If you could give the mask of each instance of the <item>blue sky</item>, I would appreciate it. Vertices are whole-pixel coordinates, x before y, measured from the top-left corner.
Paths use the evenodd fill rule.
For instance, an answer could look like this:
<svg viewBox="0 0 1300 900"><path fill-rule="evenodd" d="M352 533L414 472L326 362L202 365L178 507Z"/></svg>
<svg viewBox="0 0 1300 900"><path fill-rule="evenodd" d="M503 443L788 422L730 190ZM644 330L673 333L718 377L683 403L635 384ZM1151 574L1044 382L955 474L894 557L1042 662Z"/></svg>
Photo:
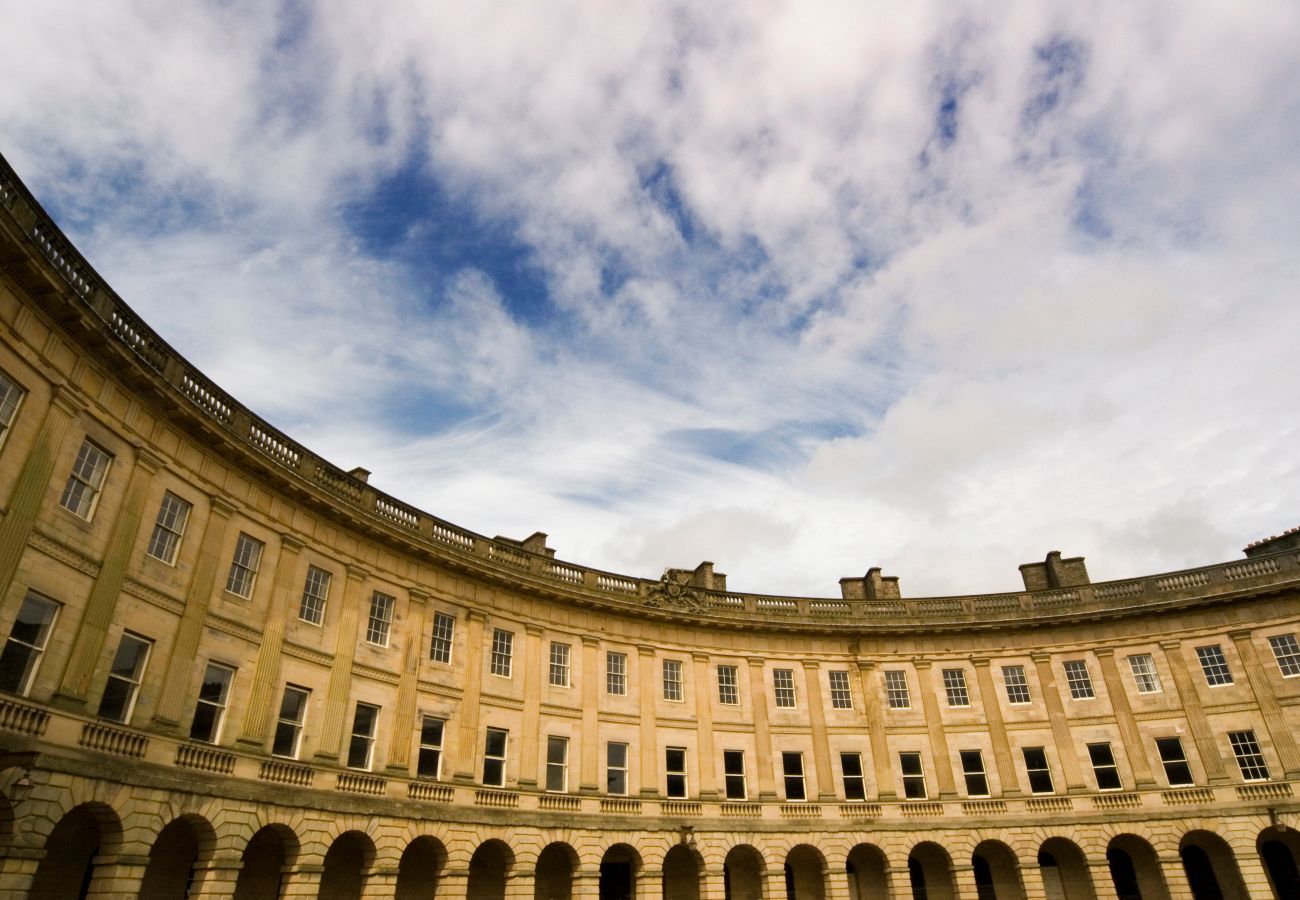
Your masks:
<svg viewBox="0 0 1300 900"><path fill-rule="evenodd" d="M742 590L834 595L837 580L881 564L911 595L1014 588L1017 565L1056 549L1087 556L1094 577L1116 577L1231 558L1245 542L1295 525L1300 503L1297 421L1300 254L1300 12L1293 3L1007 4L678 3L392 4L381 10L345 3L0 3L11 41L0 63L0 149L117 291L180 351L262 416L342 467L368 467L377 487L489 536L549 532L560 557L645 577L710 559Z"/></svg>

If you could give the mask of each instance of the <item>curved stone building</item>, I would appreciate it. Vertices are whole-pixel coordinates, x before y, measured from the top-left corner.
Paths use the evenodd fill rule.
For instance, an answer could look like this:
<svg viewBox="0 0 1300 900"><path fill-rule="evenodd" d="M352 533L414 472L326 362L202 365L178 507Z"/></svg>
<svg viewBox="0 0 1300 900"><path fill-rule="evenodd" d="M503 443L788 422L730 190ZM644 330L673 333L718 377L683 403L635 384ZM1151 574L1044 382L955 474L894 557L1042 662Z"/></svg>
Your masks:
<svg viewBox="0 0 1300 900"><path fill-rule="evenodd" d="M541 533L518 541L476 535L370 488L363 471L343 472L264 423L175 353L93 272L7 167L0 167L0 897L356 897L929 900L1298 898L1300 809L1292 787L1300 776L1300 532L1259 542L1237 562L1092 584L1081 559L1048 558L1022 567L1024 590L991 595L911 599L878 570L842 580L835 600L732 593L709 562L648 581L557 560Z"/></svg>

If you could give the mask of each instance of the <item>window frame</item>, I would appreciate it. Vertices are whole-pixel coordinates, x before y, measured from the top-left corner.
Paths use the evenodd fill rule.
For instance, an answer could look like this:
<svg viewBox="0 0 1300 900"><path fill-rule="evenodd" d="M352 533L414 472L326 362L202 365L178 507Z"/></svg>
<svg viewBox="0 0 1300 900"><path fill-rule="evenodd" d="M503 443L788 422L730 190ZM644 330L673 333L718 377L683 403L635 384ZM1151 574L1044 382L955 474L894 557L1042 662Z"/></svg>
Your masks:
<svg viewBox="0 0 1300 900"><path fill-rule="evenodd" d="M1153 654L1149 653L1130 654L1127 658L1135 688L1138 694L1154 694L1163 693L1163 686L1157 670Z"/></svg>
<svg viewBox="0 0 1300 900"><path fill-rule="evenodd" d="M568 767L569 738L564 736L547 735L546 772L544 786L546 793L568 793ZM554 752L558 747L560 759L554 759Z"/></svg>
<svg viewBox="0 0 1300 900"><path fill-rule="evenodd" d="M1026 671L1023 665L1014 664L1001 666L1004 687L1009 705L1026 705L1032 703L1032 696L1028 682Z"/></svg>
<svg viewBox="0 0 1300 900"><path fill-rule="evenodd" d="M683 747L670 746L665 748L665 797L669 799L689 799L689 787L687 765L687 748ZM674 765L674 755L679 755L680 765Z"/></svg>
<svg viewBox="0 0 1300 900"><path fill-rule="evenodd" d="M1044 795L1056 793L1049 760L1044 746L1035 747L1021 747L1022 757L1031 794L1036 795ZM1031 765L1030 753L1041 755L1042 766ZM1046 789L1040 789L1041 779L1046 779Z"/></svg>
<svg viewBox="0 0 1300 900"><path fill-rule="evenodd" d="M195 713L191 720L189 740L212 745L219 745L221 732L228 706L230 692L236 672L233 666L209 660L199 687L199 694L195 704ZM218 697L214 698L203 696L209 683L217 683L208 677L214 670L226 673ZM206 738L195 733L201 722L200 713L203 708L211 710L209 723Z"/></svg>
<svg viewBox="0 0 1300 900"><path fill-rule="evenodd" d="M928 800L928 790L925 777L923 757L919 751L899 751L898 755L901 779L903 788L903 799L908 800ZM909 762L915 762L915 771L909 771Z"/></svg>
<svg viewBox="0 0 1300 900"><path fill-rule="evenodd" d="M613 696L627 696L628 690L628 658L626 653L617 651L606 651L606 693Z"/></svg>
<svg viewBox="0 0 1300 900"><path fill-rule="evenodd" d="M1229 743L1244 781L1269 781L1271 776L1267 762L1253 728L1227 733Z"/></svg>
<svg viewBox="0 0 1300 900"><path fill-rule="evenodd" d="M447 664L451 662L454 649L454 641L456 622L455 616L442 612L435 612L430 645L429 657L431 662Z"/></svg>
<svg viewBox="0 0 1300 900"><path fill-rule="evenodd" d="M863 766L862 753L853 751L841 751L840 756L841 774L844 793L846 802L865 802L867 798L865 770ZM851 773L847 764L848 760L853 760L857 770L855 773ZM856 789L850 790L850 784L857 784Z"/></svg>
<svg viewBox="0 0 1300 900"><path fill-rule="evenodd" d="M548 683L551 687L571 688L571 644L557 641L551 641L549 648Z"/></svg>
<svg viewBox="0 0 1300 900"><path fill-rule="evenodd" d="M1235 681L1221 644L1214 644L1194 648L1208 686L1212 688L1233 685Z"/></svg>
<svg viewBox="0 0 1300 900"><path fill-rule="evenodd" d="M146 555L169 566L175 566L179 550L192 509L192 504L168 490L165 490L146 550Z"/></svg>
<svg viewBox="0 0 1300 900"><path fill-rule="evenodd" d="M1123 782L1113 750L1111 742L1107 741L1086 743L1090 762L1098 791L1120 791L1124 790ZM1097 759L1103 753L1109 758L1108 762ZM1110 778L1114 779L1114 784L1103 784L1104 780L1109 782ZM1103 779L1103 772L1109 773L1109 778Z"/></svg>
<svg viewBox="0 0 1300 900"><path fill-rule="evenodd" d="M153 639L128 631L124 631L115 650L96 714L98 718L125 725L130 723L154 644ZM130 675L125 675L118 671L119 661L128 642L133 642L140 648ZM115 717L105 712L105 705L109 700L110 692L125 691L120 717ZM116 688L119 684L125 687Z"/></svg>
<svg viewBox="0 0 1300 900"><path fill-rule="evenodd" d="M309 564L304 579L304 584L299 606L298 617L300 621L318 627L323 626L324 617L328 601L328 596L332 581L332 573L322 568Z"/></svg>
<svg viewBox="0 0 1300 900"><path fill-rule="evenodd" d="M829 670L828 675L828 683L832 709L843 710L853 710L853 705L851 684L848 670Z"/></svg>
<svg viewBox="0 0 1300 900"><path fill-rule="evenodd" d="M628 742L608 741L606 745L606 793L611 796L627 796L629 792L629 746ZM615 749L616 747L621 757L621 763L616 766L614 761ZM615 773L622 784L621 790L616 790L614 785Z"/></svg>
<svg viewBox="0 0 1300 900"><path fill-rule="evenodd" d="M295 760L299 758L307 714L307 710L311 695L310 689L297 685L286 683L282 695L280 707L277 713L277 721L272 741L271 756L275 757ZM286 717L286 708L291 694L299 696L297 718ZM290 736L291 748L288 752L280 752L276 749L281 743L281 737L286 734Z"/></svg>
<svg viewBox="0 0 1300 900"><path fill-rule="evenodd" d="M440 779L443 745L445 740L446 720L438 716L422 715L417 756L417 777L433 780ZM436 739L432 732L436 731ZM432 772L427 771L431 768Z"/></svg>
<svg viewBox="0 0 1300 900"><path fill-rule="evenodd" d="M807 802L808 798L805 769L803 762L803 753L799 751L781 751L783 785L786 802Z"/></svg>
<svg viewBox="0 0 1300 900"><path fill-rule="evenodd" d="M991 796L991 787L981 750L976 749L959 750L959 760L961 764L967 796L982 798Z"/></svg>
<svg viewBox="0 0 1300 900"><path fill-rule="evenodd" d="M793 669L779 668L773 668L773 693L775 708L792 709L797 708L797 694L795 686Z"/></svg>
<svg viewBox="0 0 1300 900"><path fill-rule="evenodd" d="M508 752L509 730L490 726L485 728L485 738L483 756L483 770L482 784L487 787L493 787L500 788L505 786ZM493 737L500 737L500 753L493 753ZM497 781L491 780L489 776L495 772Z"/></svg>
<svg viewBox="0 0 1300 900"><path fill-rule="evenodd" d="M10 626L10 632L0 653L0 662L9 661L3 670L8 672L8 666L20 660L21 668L14 689L6 691L20 697L27 697L43 658L62 606L59 602L29 589L25 595ZM41 621L36 624L36 632L31 642L15 635L21 624L26 631L26 623L22 622L23 613L30 605L41 607ZM20 648L11 651L11 647Z"/></svg>
<svg viewBox="0 0 1300 900"><path fill-rule="evenodd" d="M390 643L392 625L395 615L396 597L375 589L372 593L369 607L365 638L366 643L382 648L387 648Z"/></svg>
<svg viewBox="0 0 1300 900"><path fill-rule="evenodd" d="M670 702L684 702L684 685L683 664L681 660L666 658L662 660L661 670L662 686L662 695L664 700Z"/></svg>
<svg viewBox="0 0 1300 900"><path fill-rule="evenodd" d="M350 736L346 764L347 769L362 771L371 771L373 766L373 757L376 739L378 721L382 708L376 705L358 701L354 708L354 719ZM367 711L368 722L362 722L363 710ZM358 730L368 725L368 730Z"/></svg>
<svg viewBox="0 0 1300 900"><path fill-rule="evenodd" d="M961 668L944 668L942 672L942 677L948 708L965 708L971 706L969 691L965 675L965 670Z"/></svg>
<svg viewBox="0 0 1300 900"><path fill-rule="evenodd" d="M910 694L906 669L883 670L884 685L886 694L887 708L891 709L911 709Z"/></svg>
<svg viewBox="0 0 1300 900"><path fill-rule="evenodd" d="M492 638L490 650L490 663L489 670L491 675L508 679L512 678L513 646L514 632L501 628L494 628Z"/></svg>
<svg viewBox="0 0 1300 900"><path fill-rule="evenodd" d="M115 459L114 455L97 442L85 435L73 464L59 502L61 507L73 515L88 522L92 521L109 472Z"/></svg>
<svg viewBox="0 0 1300 900"><path fill-rule="evenodd" d="M724 798L728 802L744 802L748 800L748 788L745 761L745 754L743 750L729 749L723 749ZM739 763L733 767L732 763Z"/></svg>
<svg viewBox="0 0 1300 900"><path fill-rule="evenodd" d="M1168 784L1171 788L1192 786L1196 783L1187 757L1180 738L1176 736L1155 737L1156 746Z"/></svg>
<svg viewBox="0 0 1300 900"><path fill-rule="evenodd" d="M0 369L0 451L4 447L18 413L28 392L20 383Z"/></svg>
<svg viewBox="0 0 1300 900"><path fill-rule="evenodd" d="M729 706L740 706L738 666L721 664L717 666L718 688L718 704Z"/></svg>
<svg viewBox="0 0 1300 900"><path fill-rule="evenodd" d="M245 599L251 599L255 589L261 560L265 549L265 543L241 531L237 538L225 589L226 593Z"/></svg>
<svg viewBox="0 0 1300 900"><path fill-rule="evenodd" d="M1294 633L1269 636L1268 640L1281 675L1285 678L1300 677L1300 643Z"/></svg>
<svg viewBox="0 0 1300 900"><path fill-rule="evenodd" d="M1070 659L1062 663L1071 700L1089 700L1097 698L1090 671L1086 659Z"/></svg>

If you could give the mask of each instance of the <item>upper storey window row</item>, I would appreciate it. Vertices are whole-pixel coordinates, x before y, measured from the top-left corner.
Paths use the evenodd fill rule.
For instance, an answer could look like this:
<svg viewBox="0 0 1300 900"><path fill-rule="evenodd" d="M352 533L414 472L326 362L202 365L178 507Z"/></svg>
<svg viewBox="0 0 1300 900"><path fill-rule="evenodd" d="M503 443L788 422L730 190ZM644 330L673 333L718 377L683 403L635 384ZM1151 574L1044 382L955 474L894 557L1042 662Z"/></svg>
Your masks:
<svg viewBox="0 0 1300 900"><path fill-rule="evenodd" d="M92 517L110 465L113 459L111 455L88 438L83 441L60 500L60 505L78 517L88 520Z"/></svg>
<svg viewBox="0 0 1300 900"><path fill-rule="evenodd" d="M376 591L372 594L367 624L366 638L367 642L381 647L387 647L393 618L395 603L395 597Z"/></svg>
<svg viewBox="0 0 1300 900"><path fill-rule="evenodd" d="M237 540L235 551L228 577L226 588L228 592L237 596L248 598L252 595L264 547L263 543L241 532Z"/></svg>
<svg viewBox="0 0 1300 900"><path fill-rule="evenodd" d="M191 510L191 504L183 500L170 492L165 492L147 550L148 555L170 565L175 565L177 553Z"/></svg>
<svg viewBox="0 0 1300 900"><path fill-rule="evenodd" d="M1197 656L1208 684L1212 686L1218 686L1229 685L1233 683L1233 678L1220 645L1196 647Z"/></svg>
<svg viewBox="0 0 1300 900"><path fill-rule="evenodd" d="M607 693L618 696L623 696L627 694L627 657L624 653L609 651L606 657L606 685Z"/></svg>
<svg viewBox="0 0 1300 900"><path fill-rule="evenodd" d="M1136 688L1139 693L1158 693L1163 690L1155 667L1154 660L1151 654L1138 654L1127 657Z"/></svg>
<svg viewBox="0 0 1300 900"><path fill-rule="evenodd" d="M1287 677L1300 675L1300 646L1294 634L1273 636L1269 638L1270 645L1282 674Z"/></svg>
<svg viewBox="0 0 1300 900"><path fill-rule="evenodd" d="M513 632L501 629L494 629L491 648L490 669L492 675L509 678L512 674Z"/></svg>
<svg viewBox="0 0 1300 900"><path fill-rule="evenodd" d="M322 625L327 600L332 577L330 573L314 566L308 566L299 612L299 619L314 625Z"/></svg>
<svg viewBox="0 0 1300 900"><path fill-rule="evenodd" d="M435 614L430 650L430 658L432 662L450 663L452 654L455 626L455 617L440 612Z"/></svg>
<svg viewBox="0 0 1300 900"><path fill-rule="evenodd" d="M1086 660L1069 660L1064 662L1064 669L1072 700L1093 699L1095 695Z"/></svg>

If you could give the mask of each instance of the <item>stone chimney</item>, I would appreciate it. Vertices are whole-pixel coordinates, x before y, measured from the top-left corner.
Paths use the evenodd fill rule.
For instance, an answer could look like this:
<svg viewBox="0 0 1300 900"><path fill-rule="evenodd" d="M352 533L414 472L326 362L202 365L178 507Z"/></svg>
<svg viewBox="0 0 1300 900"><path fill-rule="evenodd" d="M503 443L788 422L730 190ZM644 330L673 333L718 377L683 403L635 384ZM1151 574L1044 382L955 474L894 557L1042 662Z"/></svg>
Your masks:
<svg viewBox="0 0 1300 900"><path fill-rule="evenodd" d="M368 483L368 479L371 472L363 467L356 467L348 472L348 475L354 478L364 484Z"/></svg>
<svg viewBox="0 0 1300 900"><path fill-rule="evenodd" d="M1019 566L1026 591L1036 591L1068 588L1090 584L1083 556L1063 560L1059 551L1050 551L1043 563L1029 563Z"/></svg>
<svg viewBox="0 0 1300 900"><path fill-rule="evenodd" d="M712 562L706 561L699 564L694 570L668 568L665 575L670 579L699 589L723 592L727 591L726 582L726 575L714 571Z"/></svg>
<svg viewBox="0 0 1300 900"><path fill-rule="evenodd" d="M1243 551L1248 558L1252 558L1280 552L1300 549L1300 526L1287 530L1279 535L1271 536L1249 544Z"/></svg>
<svg viewBox="0 0 1300 900"><path fill-rule="evenodd" d="M883 576L881 567L872 567L863 578L840 578L842 598L848 600L895 600L901 598L898 576Z"/></svg>
<svg viewBox="0 0 1300 900"><path fill-rule="evenodd" d="M515 546L526 552L554 559L555 550L547 546L548 534L540 532L536 532L523 540L513 539L498 535L493 540L499 543Z"/></svg>

